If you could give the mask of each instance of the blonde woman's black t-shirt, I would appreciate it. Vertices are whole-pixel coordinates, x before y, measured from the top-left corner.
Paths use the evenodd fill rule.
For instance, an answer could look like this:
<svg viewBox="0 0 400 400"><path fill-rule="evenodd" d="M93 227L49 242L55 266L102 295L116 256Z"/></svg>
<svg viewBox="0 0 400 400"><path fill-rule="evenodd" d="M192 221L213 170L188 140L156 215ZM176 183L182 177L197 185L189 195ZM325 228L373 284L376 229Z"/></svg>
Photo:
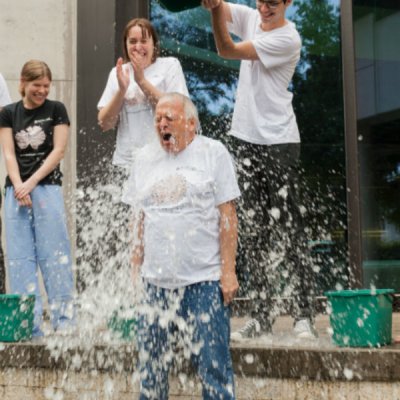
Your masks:
<svg viewBox="0 0 400 400"><path fill-rule="evenodd" d="M64 124L70 125L70 123L65 106L59 101L46 100L43 105L34 109L26 109L21 101L5 106L0 113L0 127L7 127L12 128L16 156L22 181L25 181L36 172L53 149L53 142L54 126ZM39 184L48 184L61 185L62 181L62 175L59 164L53 171L39 182ZM6 182L6 186L13 186L7 175Z"/></svg>

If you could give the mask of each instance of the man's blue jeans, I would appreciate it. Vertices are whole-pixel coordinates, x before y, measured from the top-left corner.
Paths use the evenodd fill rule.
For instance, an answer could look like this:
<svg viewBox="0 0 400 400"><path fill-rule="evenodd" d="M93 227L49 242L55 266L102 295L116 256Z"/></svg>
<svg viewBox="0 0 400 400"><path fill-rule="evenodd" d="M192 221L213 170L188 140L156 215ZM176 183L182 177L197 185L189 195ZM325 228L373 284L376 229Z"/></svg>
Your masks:
<svg viewBox="0 0 400 400"><path fill-rule="evenodd" d="M74 312L72 303L73 297L73 278L71 260L70 243L66 223L62 188L57 185L38 185L31 193L32 207L20 207L14 196L14 190L11 186L6 189L5 204L5 222L6 244L8 263L8 273L11 292L18 294L36 294L35 306L34 335L40 335L43 309L38 280L38 266L40 268L48 298L51 313L51 321L54 329L61 329L73 324Z"/></svg>
<svg viewBox="0 0 400 400"><path fill-rule="evenodd" d="M228 400L234 399L234 384L232 363L229 348L230 326L229 318L230 316L229 307L224 306L221 289L218 281L210 281L191 285L175 290L164 289L145 282L144 298L138 310L139 315L138 323L139 366L141 377L141 389L140 400L167 400L169 387L168 382L168 374L171 363L176 357L176 350L180 349L185 359L190 359L202 383L203 389L203 399L209 400L213 399Z"/></svg>

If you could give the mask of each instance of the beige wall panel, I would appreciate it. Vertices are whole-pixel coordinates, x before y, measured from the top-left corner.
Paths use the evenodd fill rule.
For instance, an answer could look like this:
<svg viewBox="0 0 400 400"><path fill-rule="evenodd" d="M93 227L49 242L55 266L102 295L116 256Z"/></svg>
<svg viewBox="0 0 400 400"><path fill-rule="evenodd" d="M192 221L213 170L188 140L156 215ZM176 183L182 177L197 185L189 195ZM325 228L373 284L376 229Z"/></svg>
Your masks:
<svg viewBox="0 0 400 400"><path fill-rule="evenodd" d="M11 1L0 0L0 7L2 11L0 15L0 55L0 68L8 79L18 79L20 66L29 58L36 58L46 60L54 72L54 79L73 80L72 55L73 42L71 38L74 1L68 0L41 0L37 1L15 0Z"/></svg>

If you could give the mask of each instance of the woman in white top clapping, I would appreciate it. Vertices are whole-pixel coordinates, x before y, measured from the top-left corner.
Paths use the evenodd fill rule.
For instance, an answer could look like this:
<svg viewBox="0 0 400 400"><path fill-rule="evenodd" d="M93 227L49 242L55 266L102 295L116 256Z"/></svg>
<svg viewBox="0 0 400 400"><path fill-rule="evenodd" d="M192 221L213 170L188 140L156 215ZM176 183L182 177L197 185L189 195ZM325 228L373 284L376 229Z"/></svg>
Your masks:
<svg viewBox="0 0 400 400"><path fill-rule="evenodd" d="M99 111L98 116L99 123L103 131L107 131L117 126L117 141L113 159L113 165L126 169L123 177L128 171L132 163L134 150L143 146L156 138L154 127L154 118L153 111L156 104L161 95L168 92L177 92L188 95L188 91L180 62L174 57L159 57L159 40L155 29L147 19L137 18L131 20L125 27L123 35L123 58L119 58L116 65L110 73L106 87L98 104Z"/></svg>

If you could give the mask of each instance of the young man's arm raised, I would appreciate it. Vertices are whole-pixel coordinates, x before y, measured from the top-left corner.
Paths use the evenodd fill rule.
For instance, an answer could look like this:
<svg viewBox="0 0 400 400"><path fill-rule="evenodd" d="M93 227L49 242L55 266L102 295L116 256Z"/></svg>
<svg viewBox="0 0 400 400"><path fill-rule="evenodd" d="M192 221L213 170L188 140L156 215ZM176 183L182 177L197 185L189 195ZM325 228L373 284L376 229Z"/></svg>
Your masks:
<svg viewBox="0 0 400 400"><path fill-rule="evenodd" d="M250 41L244 41L236 43L232 40L231 36L227 28L227 22L232 22L232 16L229 4L228 4L222 0L203 0L202 2L203 6L211 11L213 32L214 32L214 37L218 53L221 57L229 59L248 60L258 60L259 58L252 42Z"/></svg>

